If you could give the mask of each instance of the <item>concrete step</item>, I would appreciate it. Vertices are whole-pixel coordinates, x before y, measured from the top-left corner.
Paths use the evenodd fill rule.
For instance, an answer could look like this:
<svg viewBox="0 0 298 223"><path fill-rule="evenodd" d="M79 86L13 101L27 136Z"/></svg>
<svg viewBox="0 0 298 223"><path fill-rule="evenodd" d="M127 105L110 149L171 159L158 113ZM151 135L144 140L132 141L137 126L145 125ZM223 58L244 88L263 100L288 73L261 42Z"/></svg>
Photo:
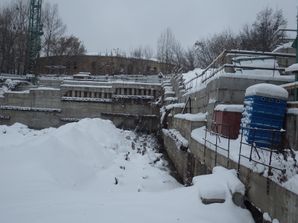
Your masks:
<svg viewBox="0 0 298 223"><path fill-rule="evenodd" d="M206 125L206 114L201 113L195 114L181 114L181 113L173 116L172 127L173 128L178 130L186 139L190 140L192 130L199 128Z"/></svg>

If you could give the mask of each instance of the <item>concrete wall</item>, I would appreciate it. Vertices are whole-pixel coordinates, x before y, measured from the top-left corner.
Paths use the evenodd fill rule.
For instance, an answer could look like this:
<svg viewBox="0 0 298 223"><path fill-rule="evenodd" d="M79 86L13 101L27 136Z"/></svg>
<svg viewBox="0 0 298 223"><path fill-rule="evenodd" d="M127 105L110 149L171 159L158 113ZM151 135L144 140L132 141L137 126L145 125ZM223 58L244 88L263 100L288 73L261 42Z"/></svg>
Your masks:
<svg viewBox="0 0 298 223"><path fill-rule="evenodd" d="M266 178L242 165L241 165L239 173L240 180L245 184L247 191L247 199L257 207L260 208L263 213L268 212L272 218L277 218L281 222L289 223L293 223L297 222L298 216L298 195L282 187L276 183ZM190 150L192 154L194 154L195 158L206 166L207 173L215 166L215 152L212 150L207 148L204 157L204 145L200 144L196 140L192 139L190 142ZM217 154L217 160L216 164L230 169L238 169L238 163L230 160L228 166L228 159L224 156L220 154ZM202 170L196 170L199 172ZM196 168L201 168L197 166Z"/></svg>
<svg viewBox="0 0 298 223"><path fill-rule="evenodd" d="M286 138L287 142L292 149L298 151L298 114L287 114L285 123L286 134Z"/></svg>
<svg viewBox="0 0 298 223"><path fill-rule="evenodd" d="M35 129L42 129L50 127L57 127L61 126L62 122L61 124L60 118L61 114L58 112L44 112L30 111L8 110L0 110L0 115L11 118L8 120L4 119L0 119L0 125L11 125L18 122L26 125L30 128Z"/></svg>
<svg viewBox="0 0 298 223"><path fill-rule="evenodd" d="M9 92L5 93L5 97L2 104L1 105L19 106L28 107L49 108L59 108L61 104L60 101L60 91L59 89L55 90L32 89L32 90L24 92Z"/></svg>
<svg viewBox="0 0 298 223"><path fill-rule="evenodd" d="M182 183L187 184L189 179L188 168L188 159L189 153L185 151L182 151L179 149L177 147L174 140L172 138L165 134L163 134L163 137L164 147L177 172L179 179Z"/></svg>
<svg viewBox="0 0 298 223"><path fill-rule="evenodd" d="M5 124L10 125L19 122L27 125L32 128L38 128L56 127L73 120L79 120L83 118L104 118L111 119L117 127L134 129L138 126L138 130L149 131L157 131L159 120L159 108L152 103L161 93L161 87L157 84L134 84L130 83L126 84L122 83L108 84L111 86L95 87L90 83L91 86L82 85L67 87L62 85L61 89L52 89L38 88L23 92L10 92L6 93L4 98L0 98L0 124ZM135 95L128 95L122 99L112 97L117 95L117 91L122 97L121 93L126 91L126 95L131 91L127 90L132 88ZM66 100L64 98L68 92L73 92L74 90L78 91L80 96L73 98L71 97ZM101 91L101 96L104 97L108 94L109 98L100 98L96 101L93 93ZM87 92L88 98L84 97ZM143 95L138 95L139 92Z"/></svg>

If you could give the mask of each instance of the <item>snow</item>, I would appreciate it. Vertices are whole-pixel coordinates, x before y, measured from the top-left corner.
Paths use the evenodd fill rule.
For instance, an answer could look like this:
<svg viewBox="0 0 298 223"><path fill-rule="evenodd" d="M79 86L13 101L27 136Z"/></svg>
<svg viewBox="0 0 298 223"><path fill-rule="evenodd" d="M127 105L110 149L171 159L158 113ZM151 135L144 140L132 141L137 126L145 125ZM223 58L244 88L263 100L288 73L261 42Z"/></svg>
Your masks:
<svg viewBox="0 0 298 223"><path fill-rule="evenodd" d="M85 102L92 102L107 103L111 103L112 101L112 99L104 98L99 98L83 97L62 97L61 99L64 101L70 101Z"/></svg>
<svg viewBox="0 0 298 223"><path fill-rule="evenodd" d="M24 111L28 111L45 112L61 112L61 109L55 108L46 108L30 107L14 106L7 105L9 106L4 105L2 106L0 106L0 110L13 110Z"/></svg>
<svg viewBox="0 0 298 223"><path fill-rule="evenodd" d="M293 42L291 41L286 43L285 43L279 46L272 51L273 52L279 52L280 50L292 48L292 46Z"/></svg>
<svg viewBox="0 0 298 223"><path fill-rule="evenodd" d="M266 211L263 215L263 219L266 221L271 222L272 220L270 216Z"/></svg>
<svg viewBox="0 0 298 223"><path fill-rule="evenodd" d="M175 94L174 90L173 92L173 87L171 86L166 86L162 87L164 88L164 94Z"/></svg>
<svg viewBox="0 0 298 223"><path fill-rule="evenodd" d="M243 105L233 104L220 104L216 106L214 110L216 111L220 111L224 112L222 111L229 112L235 112L242 113L244 109L244 106Z"/></svg>
<svg viewBox="0 0 298 223"><path fill-rule="evenodd" d="M276 70L279 66L276 60L263 56L257 56L251 57L245 56L241 56L236 57L234 56L233 60L232 65L238 66L249 67L247 68L235 68L235 73L227 73L224 69L220 70L219 69L211 68L208 70L198 69L182 74L183 83L184 83L186 91L185 96L205 88L209 82L215 79L222 77L226 77L246 79L266 80L267 81L272 80L285 81L287 82L294 81L293 75L289 76L283 76ZM259 67L263 68L267 68L270 70L256 69ZM202 81L211 76L212 74L213 76L202 83ZM204 75L200 75L205 71Z"/></svg>
<svg viewBox="0 0 298 223"><path fill-rule="evenodd" d="M163 133L174 140L176 145L176 148L183 150L187 149L189 144L188 140L184 138L178 130L174 129L162 129Z"/></svg>
<svg viewBox="0 0 298 223"><path fill-rule="evenodd" d="M244 74L246 75L255 74L253 75L272 76L280 76L280 75L279 71L273 69L275 69L279 67L277 60L276 60L266 56L240 56L238 57L234 57L233 60L233 64L238 66L249 67L249 69L247 68L236 68L236 73L240 75ZM261 68L268 68L269 70L256 69L260 67Z"/></svg>
<svg viewBox="0 0 298 223"><path fill-rule="evenodd" d="M279 86L271 84L263 83L259 84L258 84L248 87L246 90L245 96L253 96L255 95L273 98L275 98L287 100L288 98L288 91L283 88Z"/></svg>
<svg viewBox="0 0 298 223"><path fill-rule="evenodd" d="M285 69L287 70L284 71L289 72L298 72L298 63L296 63L292 65Z"/></svg>
<svg viewBox="0 0 298 223"><path fill-rule="evenodd" d="M298 170L297 165L295 160L290 152L284 152L287 157L287 159L281 154L273 153L272 158L272 166L278 168L287 170L285 174L278 170L272 169L273 176L269 176L269 178L273 181L291 191L295 193L298 192L297 189L292 187L294 184L298 185ZM230 150L229 159L237 163L239 158L240 140L241 136L234 140L230 139L230 141L227 139L222 137L218 140L216 140L216 135L208 133L207 134L208 141L212 143L206 142L206 146L210 149L215 151L215 146L216 141L217 141L218 147L227 148L230 143ZM268 168L262 165L258 164L254 162L249 162L249 160L241 157L241 165L251 169L255 172L259 173L268 178L268 172ZM205 139L205 127L194 129L191 134L191 138L203 145L205 144L204 137ZM269 152L264 150L258 149L258 152L260 156L260 160L254 150L252 154L252 158L259 161L264 163L269 164L269 160L270 156ZM243 144L241 154L247 157L251 156L250 155L251 147L250 145ZM222 155L228 157L227 151L222 150L218 148L217 152ZM294 150L294 154L297 158L298 152Z"/></svg>
<svg viewBox="0 0 298 223"><path fill-rule="evenodd" d="M193 182L195 186L199 188L199 197L206 199L221 199L226 200L231 199L232 195L236 193L243 195L245 194L245 187L243 183L237 178L237 174L235 170L229 170L219 166L218 167L214 167L211 175L204 175L198 176L193 178Z"/></svg>
<svg viewBox="0 0 298 223"><path fill-rule="evenodd" d="M111 89L112 87L113 86L108 86L104 85L100 86L100 85L89 85L85 84L86 85L80 84L62 84L61 87L66 87L81 88L88 88L103 89ZM93 82L89 83L91 84Z"/></svg>
<svg viewBox="0 0 298 223"><path fill-rule="evenodd" d="M173 103L175 104L171 104L166 106L165 107L166 110L170 110L174 108L184 108L185 107L185 103Z"/></svg>
<svg viewBox="0 0 298 223"><path fill-rule="evenodd" d="M60 91L60 89L59 88L45 87L39 87L37 88L30 88L30 91L32 91L45 90L50 91Z"/></svg>
<svg viewBox="0 0 298 223"><path fill-rule="evenodd" d="M190 80L196 77L200 74L202 73L203 69L199 68L194 69L193 71L189 71L189 72L183 74L183 79L185 83L189 82Z"/></svg>
<svg viewBox="0 0 298 223"><path fill-rule="evenodd" d="M285 182L284 186L290 190L291 191L297 194L298 194L298 174L297 174L286 182Z"/></svg>
<svg viewBox="0 0 298 223"><path fill-rule="evenodd" d="M178 98L176 97L167 97L163 100L167 102L178 101Z"/></svg>
<svg viewBox="0 0 298 223"><path fill-rule="evenodd" d="M128 99L143 100L153 100L154 98L154 96L144 95L114 95L113 98L118 99Z"/></svg>
<svg viewBox="0 0 298 223"><path fill-rule="evenodd" d="M289 114L298 115L298 108L291 108L287 109L287 114Z"/></svg>
<svg viewBox="0 0 298 223"><path fill-rule="evenodd" d="M189 121L206 121L206 119L207 113L199 113L193 114L187 113L185 114L177 114L173 117L175 118L182 119Z"/></svg>
<svg viewBox="0 0 298 223"><path fill-rule="evenodd" d="M226 222L233 223L253 223L252 215L246 210L235 206L230 200L222 204L203 205L196 195L198 191L197 186L184 187L176 182L174 178L170 176L161 154L156 151L156 140L151 135L138 135L134 132L117 129L110 121L98 119L85 119L78 122L65 125L57 129L51 128L38 131L29 129L25 125L17 124L10 126L0 126L0 222L17 222L30 223L35 222L54 223L108 222L112 223L125 222L141 222L145 223L158 222L170 223L177 222L194 223L199 221L218 223Z"/></svg>

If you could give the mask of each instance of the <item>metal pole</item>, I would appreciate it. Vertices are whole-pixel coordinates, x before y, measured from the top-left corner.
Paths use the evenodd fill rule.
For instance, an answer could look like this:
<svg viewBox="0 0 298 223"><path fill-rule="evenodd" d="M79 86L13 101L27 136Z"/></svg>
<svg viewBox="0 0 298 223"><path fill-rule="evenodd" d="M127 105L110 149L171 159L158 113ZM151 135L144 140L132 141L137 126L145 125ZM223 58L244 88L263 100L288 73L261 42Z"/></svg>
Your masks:
<svg viewBox="0 0 298 223"><path fill-rule="evenodd" d="M207 133L207 125L206 123L205 130L205 134L204 147L204 164L206 164L206 147Z"/></svg>
<svg viewBox="0 0 298 223"><path fill-rule="evenodd" d="M296 41L296 63L298 63L298 6L297 8L297 28L296 39L295 43ZM298 101L298 88L296 88L295 91L295 101ZM295 82L297 82L298 80L298 71L295 75Z"/></svg>
<svg viewBox="0 0 298 223"><path fill-rule="evenodd" d="M218 147L217 149L218 145L217 146L218 142L218 126L216 123L216 132L215 136L216 136L215 151L215 167L217 164L217 151Z"/></svg>
<svg viewBox="0 0 298 223"><path fill-rule="evenodd" d="M243 133L244 131L242 126L241 128L241 136L240 145L239 152L238 167L238 173L237 174L239 178L240 175L240 169L241 155L242 150L243 138Z"/></svg>

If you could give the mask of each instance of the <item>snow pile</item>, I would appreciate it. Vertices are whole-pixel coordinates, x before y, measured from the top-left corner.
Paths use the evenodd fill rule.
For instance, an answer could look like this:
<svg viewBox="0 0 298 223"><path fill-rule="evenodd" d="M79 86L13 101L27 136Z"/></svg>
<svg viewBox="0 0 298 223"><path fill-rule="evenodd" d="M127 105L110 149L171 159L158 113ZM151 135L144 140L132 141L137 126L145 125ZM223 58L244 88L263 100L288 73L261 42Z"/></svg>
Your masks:
<svg viewBox="0 0 298 223"><path fill-rule="evenodd" d="M290 108L288 109L287 110L287 114L298 115L298 108Z"/></svg>
<svg viewBox="0 0 298 223"><path fill-rule="evenodd" d="M279 220L275 219L272 220L271 216L266 212L263 214L263 220L266 222L279 223Z"/></svg>
<svg viewBox="0 0 298 223"><path fill-rule="evenodd" d="M254 96L254 95L267 97L274 98L282 99L287 100L288 98L288 91L283 88L279 86L271 84L263 83L259 84L258 84L248 87L246 90L245 96Z"/></svg>
<svg viewBox="0 0 298 223"><path fill-rule="evenodd" d="M238 193L244 196L245 192L245 187L243 183L237 178L237 174L235 170L228 170L222 167L213 167L213 171L211 175L204 175L196 177L193 180L194 185L198 188L199 192L199 196L201 199L222 200L231 200L233 194Z"/></svg>
<svg viewBox="0 0 298 223"><path fill-rule="evenodd" d="M288 72L292 72L290 73L294 72L298 72L298 63L296 63L292 65L285 69L287 70L284 71Z"/></svg>
<svg viewBox="0 0 298 223"><path fill-rule="evenodd" d="M164 94L169 95L175 95L175 92L174 92L172 87L170 86L164 86Z"/></svg>
<svg viewBox="0 0 298 223"><path fill-rule="evenodd" d="M185 107L185 103L176 103L172 104L165 106L166 111L167 110L171 110L175 108L184 108Z"/></svg>
<svg viewBox="0 0 298 223"><path fill-rule="evenodd" d="M5 82L4 82L2 87L0 87L0 97L3 97L4 93L10 91L10 90L14 90L19 84L24 83L28 84L28 82L24 81L17 80L7 79L6 78Z"/></svg>
<svg viewBox="0 0 298 223"><path fill-rule="evenodd" d="M178 100L178 98L176 97L167 97L163 100L166 102L171 102L171 103L179 101Z"/></svg>
<svg viewBox="0 0 298 223"><path fill-rule="evenodd" d="M111 122L98 119L84 119L77 123L68 124L57 129L51 128L38 131L28 129L25 125L17 124L10 127L0 125L0 222L21 222L25 223L40 222L47 223L78 222L109 222L113 223L124 222L142 222L146 223L157 222L171 223L176 222L196 223L200 218L207 222L222 223L223 218L228 223L253 223L251 213L228 202L212 206L203 205L196 197L197 187L184 188L169 175L162 154L155 152L156 144L154 137L147 135L137 135L130 131L124 131L116 128Z"/></svg>
<svg viewBox="0 0 298 223"><path fill-rule="evenodd" d="M244 107L243 105L233 104L221 104L217 105L214 109L214 111L230 112L234 112L241 113L244 111Z"/></svg>
<svg viewBox="0 0 298 223"><path fill-rule="evenodd" d="M201 121L206 121L207 113L199 113L193 114L187 113L185 114L177 114L173 117L176 118L181 119L189 121L198 121L203 122Z"/></svg>
<svg viewBox="0 0 298 223"><path fill-rule="evenodd" d="M285 43L275 48L272 52L282 52L284 50L290 49L294 47L292 47L293 41L291 41L286 43Z"/></svg>
<svg viewBox="0 0 298 223"><path fill-rule="evenodd" d="M203 71L203 69L199 68L197 68L192 71L190 71L186 73L182 74L183 75L183 79L185 83L186 83L193 79L194 78L199 76Z"/></svg>
<svg viewBox="0 0 298 223"><path fill-rule="evenodd" d="M7 79L4 83L5 86L7 86L8 90L12 90L21 82L16 80Z"/></svg>

